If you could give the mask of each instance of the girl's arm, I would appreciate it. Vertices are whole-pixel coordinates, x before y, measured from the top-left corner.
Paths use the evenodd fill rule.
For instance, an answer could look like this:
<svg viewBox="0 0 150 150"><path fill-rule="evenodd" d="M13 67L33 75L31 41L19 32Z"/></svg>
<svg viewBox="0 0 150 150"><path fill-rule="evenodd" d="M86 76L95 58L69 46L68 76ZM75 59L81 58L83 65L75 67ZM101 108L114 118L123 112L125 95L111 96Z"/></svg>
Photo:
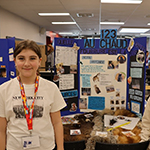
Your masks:
<svg viewBox="0 0 150 150"><path fill-rule="evenodd" d="M0 117L0 150L5 150L6 146L6 129L7 123L6 118Z"/></svg>
<svg viewBox="0 0 150 150"><path fill-rule="evenodd" d="M58 111L56 112L50 113L51 120L53 125L55 136L57 146L57 150L64 150L64 146L63 133L63 127L61 118L60 111Z"/></svg>

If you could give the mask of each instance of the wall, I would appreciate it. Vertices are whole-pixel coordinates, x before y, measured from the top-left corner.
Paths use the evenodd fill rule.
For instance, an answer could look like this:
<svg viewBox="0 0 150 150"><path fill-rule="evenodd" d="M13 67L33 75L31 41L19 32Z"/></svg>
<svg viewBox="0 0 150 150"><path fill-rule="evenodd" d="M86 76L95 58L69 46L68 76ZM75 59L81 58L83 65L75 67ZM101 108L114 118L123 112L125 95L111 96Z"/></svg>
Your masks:
<svg viewBox="0 0 150 150"><path fill-rule="evenodd" d="M45 45L46 43L46 33L44 34L40 34L39 31L40 27L36 25L16 15L11 13L0 7L0 38L6 38L6 36L15 37L21 39L27 39L34 40L34 41Z"/></svg>

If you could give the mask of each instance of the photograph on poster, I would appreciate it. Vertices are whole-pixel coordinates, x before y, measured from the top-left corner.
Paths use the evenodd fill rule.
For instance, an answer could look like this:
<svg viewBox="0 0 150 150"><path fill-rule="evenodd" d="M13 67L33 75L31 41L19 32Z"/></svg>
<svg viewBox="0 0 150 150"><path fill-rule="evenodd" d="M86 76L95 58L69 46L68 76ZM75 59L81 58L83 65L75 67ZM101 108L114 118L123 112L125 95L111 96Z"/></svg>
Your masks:
<svg viewBox="0 0 150 150"><path fill-rule="evenodd" d="M63 63L58 63L60 64L56 64L56 71L58 75L61 74L65 73L64 66L63 68Z"/></svg>
<svg viewBox="0 0 150 150"><path fill-rule="evenodd" d="M120 97L120 92L117 91L116 93L116 97Z"/></svg>
<svg viewBox="0 0 150 150"><path fill-rule="evenodd" d="M140 50L139 49L137 54L136 57L137 62L142 63L142 65L145 61L145 53L142 51Z"/></svg>
<svg viewBox="0 0 150 150"><path fill-rule="evenodd" d="M140 89L140 81L137 79L132 79L132 88L135 89Z"/></svg>
<svg viewBox="0 0 150 150"><path fill-rule="evenodd" d="M100 88L96 85L94 85L94 87L96 94L100 94L101 92Z"/></svg>
<svg viewBox="0 0 150 150"><path fill-rule="evenodd" d="M82 95L87 96L87 95L91 95L91 88L81 88L82 92Z"/></svg>
<svg viewBox="0 0 150 150"><path fill-rule="evenodd" d="M115 110L115 107L113 106L110 107L111 110Z"/></svg>
<svg viewBox="0 0 150 150"><path fill-rule="evenodd" d="M125 100L121 100L121 103L122 105L125 104Z"/></svg>
<svg viewBox="0 0 150 150"><path fill-rule="evenodd" d="M71 107L69 111L71 112L75 112L77 109L76 103L71 103Z"/></svg>
<svg viewBox="0 0 150 150"><path fill-rule="evenodd" d="M116 102L114 100L110 100L110 104L114 105L113 104Z"/></svg>
<svg viewBox="0 0 150 150"><path fill-rule="evenodd" d="M77 65L70 65L70 73L73 74L77 74Z"/></svg>
<svg viewBox="0 0 150 150"><path fill-rule="evenodd" d="M119 67L119 62L117 61L108 61L108 65L107 69L118 69Z"/></svg>
<svg viewBox="0 0 150 150"><path fill-rule="evenodd" d="M118 100L116 100L116 105L120 104L120 101Z"/></svg>
<svg viewBox="0 0 150 150"><path fill-rule="evenodd" d="M112 92L116 91L115 90L114 86L112 85L108 86L106 86L106 89L107 93Z"/></svg>
<svg viewBox="0 0 150 150"><path fill-rule="evenodd" d="M97 82L101 81L99 79L100 73L97 73L97 74L93 76L93 80L94 82L99 81Z"/></svg>
<svg viewBox="0 0 150 150"><path fill-rule="evenodd" d="M120 72L116 73L115 77L116 81L121 82L125 79L126 76L124 72Z"/></svg>
<svg viewBox="0 0 150 150"><path fill-rule="evenodd" d="M79 108L82 109L87 109L87 98L80 98L79 101Z"/></svg>
<svg viewBox="0 0 150 150"><path fill-rule="evenodd" d="M132 82L132 77L130 75L127 80L128 84L131 84Z"/></svg>
<svg viewBox="0 0 150 150"><path fill-rule="evenodd" d="M117 61L121 64L125 63L126 61L126 57L124 55L120 55L117 57Z"/></svg>

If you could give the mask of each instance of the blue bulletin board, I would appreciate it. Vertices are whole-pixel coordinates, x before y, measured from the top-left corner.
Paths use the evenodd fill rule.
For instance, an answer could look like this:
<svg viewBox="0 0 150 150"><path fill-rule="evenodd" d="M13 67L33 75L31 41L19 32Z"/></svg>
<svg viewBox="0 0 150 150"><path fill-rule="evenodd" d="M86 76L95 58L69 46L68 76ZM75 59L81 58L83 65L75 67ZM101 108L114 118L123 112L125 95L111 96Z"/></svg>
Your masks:
<svg viewBox="0 0 150 150"><path fill-rule="evenodd" d="M16 75L16 73L15 66L13 58L13 53L15 46L15 38L10 38L8 39L0 39L0 77L1 75L0 80L0 84L1 84L11 79L12 77L13 79ZM6 74L4 76L4 70Z"/></svg>

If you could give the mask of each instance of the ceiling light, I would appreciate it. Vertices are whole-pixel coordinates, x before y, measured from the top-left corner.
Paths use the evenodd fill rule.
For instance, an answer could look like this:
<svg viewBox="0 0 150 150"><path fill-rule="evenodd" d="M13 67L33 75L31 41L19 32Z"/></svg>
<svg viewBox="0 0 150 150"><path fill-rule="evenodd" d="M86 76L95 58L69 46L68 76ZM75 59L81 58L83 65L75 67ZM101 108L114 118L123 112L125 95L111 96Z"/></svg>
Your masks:
<svg viewBox="0 0 150 150"><path fill-rule="evenodd" d="M141 0L101 0L101 3L126 3L135 4L139 4L143 1Z"/></svg>
<svg viewBox="0 0 150 150"><path fill-rule="evenodd" d="M123 22L100 22L100 24L108 24L119 25L123 25L125 23Z"/></svg>
<svg viewBox="0 0 150 150"><path fill-rule="evenodd" d="M150 25L150 23L146 24L149 25Z"/></svg>
<svg viewBox="0 0 150 150"><path fill-rule="evenodd" d="M142 33L144 34L139 34L142 36L150 36L150 33Z"/></svg>
<svg viewBox="0 0 150 150"><path fill-rule="evenodd" d="M148 31L149 29L150 31L150 29L142 28L122 28L120 31L120 33L143 33Z"/></svg>
<svg viewBox="0 0 150 150"><path fill-rule="evenodd" d="M94 15L95 14L89 13L77 13L77 17L93 17Z"/></svg>
<svg viewBox="0 0 150 150"><path fill-rule="evenodd" d="M38 15L43 16L69 16L71 14L67 13L38 13Z"/></svg>
<svg viewBox="0 0 150 150"><path fill-rule="evenodd" d="M76 22L52 22L52 24L76 24Z"/></svg>
<svg viewBox="0 0 150 150"><path fill-rule="evenodd" d="M65 35L69 35L74 33L71 32L59 32L60 35L64 34Z"/></svg>

